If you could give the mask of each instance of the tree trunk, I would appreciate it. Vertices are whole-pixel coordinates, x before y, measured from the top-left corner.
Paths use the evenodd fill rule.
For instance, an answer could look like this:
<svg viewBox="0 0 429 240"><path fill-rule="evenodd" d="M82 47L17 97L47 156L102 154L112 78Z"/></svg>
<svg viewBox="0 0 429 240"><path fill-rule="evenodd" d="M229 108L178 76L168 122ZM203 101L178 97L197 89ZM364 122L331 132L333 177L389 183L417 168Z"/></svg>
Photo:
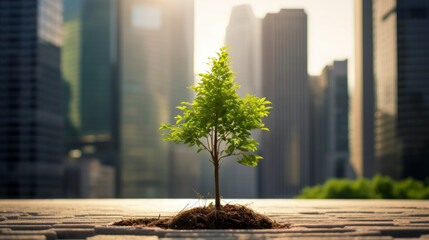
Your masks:
<svg viewBox="0 0 429 240"><path fill-rule="evenodd" d="M220 201L219 184L219 164L218 159L213 159L214 166L215 170L215 202L216 210L220 210Z"/></svg>
<svg viewBox="0 0 429 240"><path fill-rule="evenodd" d="M212 149L214 150L213 158L213 162L215 170L215 202L216 210L220 210L220 206L221 206L220 202L219 183L219 164L218 145L217 132L217 128L215 125L214 134L214 144Z"/></svg>

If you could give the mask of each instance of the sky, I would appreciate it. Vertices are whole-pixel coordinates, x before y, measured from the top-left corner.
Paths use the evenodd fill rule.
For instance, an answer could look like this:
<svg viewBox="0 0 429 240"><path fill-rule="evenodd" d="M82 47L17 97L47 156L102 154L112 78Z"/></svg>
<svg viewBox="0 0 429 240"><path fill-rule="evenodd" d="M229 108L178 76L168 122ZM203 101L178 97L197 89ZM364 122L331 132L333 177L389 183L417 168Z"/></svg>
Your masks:
<svg viewBox="0 0 429 240"><path fill-rule="evenodd" d="M341 60L348 59L349 79L352 78L354 50L354 23L353 0L195 0L195 48L194 65L195 73L200 73L206 71L207 67L208 57L213 57L220 47L223 46L226 28L228 24L232 7L237 5L250 4L257 18L262 18L268 13L277 13L282 8L303 8L307 14L308 18L308 71L310 75L320 75L323 68L334 60Z"/></svg>

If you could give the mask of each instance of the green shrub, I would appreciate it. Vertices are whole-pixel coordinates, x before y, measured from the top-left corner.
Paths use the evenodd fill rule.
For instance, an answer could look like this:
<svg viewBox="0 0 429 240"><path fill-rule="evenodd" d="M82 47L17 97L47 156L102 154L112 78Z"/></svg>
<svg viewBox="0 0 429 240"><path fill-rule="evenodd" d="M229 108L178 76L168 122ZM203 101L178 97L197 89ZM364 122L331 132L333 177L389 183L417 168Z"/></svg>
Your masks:
<svg viewBox="0 0 429 240"><path fill-rule="evenodd" d="M412 178L408 178L403 180L397 181L392 180L390 177L377 174L372 180L361 178L356 179L358 180L338 179L331 179L327 181L322 185L318 185L311 187L305 187L297 198L326 199L429 199L429 186L422 181L419 181Z"/></svg>
<svg viewBox="0 0 429 240"><path fill-rule="evenodd" d="M394 184L393 180L389 177L388 176L384 176L384 177L378 174L372 179L372 186L375 196L375 198L382 199L393 199L395 198L394 191Z"/></svg>

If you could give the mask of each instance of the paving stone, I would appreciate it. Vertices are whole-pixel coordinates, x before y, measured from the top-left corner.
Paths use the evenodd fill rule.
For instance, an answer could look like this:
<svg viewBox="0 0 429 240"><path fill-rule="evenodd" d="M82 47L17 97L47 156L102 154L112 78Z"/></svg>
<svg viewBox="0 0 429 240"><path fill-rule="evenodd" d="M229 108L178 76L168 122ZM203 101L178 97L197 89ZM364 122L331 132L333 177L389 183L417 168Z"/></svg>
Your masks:
<svg viewBox="0 0 429 240"><path fill-rule="evenodd" d="M252 238L244 237L246 238L236 237L214 237L196 238L191 238L185 237L183 238L161 238L161 240L256 240L265 239L264 237Z"/></svg>
<svg viewBox="0 0 429 240"><path fill-rule="evenodd" d="M79 221L75 220L71 221L61 221L61 224L94 224L94 222L93 221L83 220Z"/></svg>
<svg viewBox="0 0 429 240"><path fill-rule="evenodd" d="M423 220L425 221L418 220L420 221L410 221L410 223L428 223L429 225L429 220Z"/></svg>
<svg viewBox="0 0 429 240"><path fill-rule="evenodd" d="M20 220L29 220L27 221L34 220L49 220L47 221L51 220L56 221L58 220L59 221L65 219L70 218L72 217L40 217L31 216L27 217L19 217Z"/></svg>
<svg viewBox="0 0 429 240"><path fill-rule="evenodd" d="M12 230L47 230L52 227L49 225L3 225L2 227L10 228Z"/></svg>
<svg viewBox="0 0 429 240"><path fill-rule="evenodd" d="M392 229L380 230L381 234L391 236L395 238L408 238L415 237L417 238L424 234L429 234L429 229L423 229L401 228L395 228L397 229Z"/></svg>
<svg viewBox="0 0 429 240"><path fill-rule="evenodd" d="M12 220L10 221L6 221L0 222L0 227L6 225L53 225L58 223L59 222L45 221L41 221L35 220L31 221L27 220Z"/></svg>
<svg viewBox="0 0 429 240"><path fill-rule="evenodd" d="M51 227L55 228L95 228L95 224L56 224Z"/></svg>
<svg viewBox="0 0 429 240"><path fill-rule="evenodd" d="M6 235L0 235L0 240L46 240L46 237L42 235L23 235L19 236L19 235L14 236L10 235L4 236Z"/></svg>
<svg viewBox="0 0 429 240"><path fill-rule="evenodd" d="M348 226L395 226L395 224L393 223L388 223L372 222L362 222L364 223L357 222L354 222L350 223L346 223L343 225Z"/></svg>
<svg viewBox="0 0 429 240"><path fill-rule="evenodd" d="M161 230L154 228L142 228L136 227L138 228L131 227L127 227L107 226L96 226L95 229L95 234L98 235L112 234L117 235L157 235L156 233L163 230Z"/></svg>
<svg viewBox="0 0 429 240"><path fill-rule="evenodd" d="M53 240L58 238L56 233L55 231L47 230L33 230L29 231L23 230L19 230L15 231L11 230L12 231L2 231L2 235L18 236L21 235L31 235L29 236L40 235L45 236L47 240Z"/></svg>
<svg viewBox="0 0 429 240"><path fill-rule="evenodd" d="M349 221L365 222L386 222L393 221L393 219L349 219L345 218ZM340 216L339 218L341 218Z"/></svg>
<svg viewBox="0 0 429 240"><path fill-rule="evenodd" d="M157 240L160 239L156 236L146 236L128 235L95 235L97 236L93 236L86 239L89 240Z"/></svg>
<svg viewBox="0 0 429 240"><path fill-rule="evenodd" d="M88 237L96 235L94 229L82 228L76 228L72 229L64 228L53 228L49 230L55 231L59 239L84 239Z"/></svg>
<svg viewBox="0 0 429 240"><path fill-rule="evenodd" d="M110 214L78 214L74 216L77 217L105 217L116 218L120 218L124 217L122 215Z"/></svg>
<svg viewBox="0 0 429 240"><path fill-rule="evenodd" d="M343 228L347 225L343 224L299 224L295 225L295 227L299 227L312 228Z"/></svg>
<svg viewBox="0 0 429 240"><path fill-rule="evenodd" d="M299 214L303 214L318 215L322 215L326 213L318 212L299 212Z"/></svg>
<svg viewBox="0 0 429 240"><path fill-rule="evenodd" d="M342 214L373 214L376 212L368 211L327 211L327 213Z"/></svg>

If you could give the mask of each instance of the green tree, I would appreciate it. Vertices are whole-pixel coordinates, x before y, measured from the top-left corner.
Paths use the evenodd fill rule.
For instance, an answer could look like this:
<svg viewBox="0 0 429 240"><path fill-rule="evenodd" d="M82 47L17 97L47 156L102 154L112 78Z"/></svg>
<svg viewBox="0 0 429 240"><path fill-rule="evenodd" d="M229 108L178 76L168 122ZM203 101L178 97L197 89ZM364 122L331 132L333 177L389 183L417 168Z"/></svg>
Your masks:
<svg viewBox="0 0 429 240"><path fill-rule="evenodd" d="M217 58L210 58L210 70L204 74L199 74L202 78L198 85L189 87L196 92L196 96L192 103L186 102L182 102L177 108L183 111L183 115L176 115L176 124L162 124L159 130L170 130L164 134L164 141L173 141L176 143L185 142L189 147L196 146L198 147L197 153L205 150L209 152L214 166L215 188L215 205L217 210L220 210L219 174L220 160L230 156L237 156L237 162L241 164L254 167L262 157L253 154L257 149L258 142L251 138L251 130L260 129L268 131L262 122L262 118L268 115L268 109L272 108L266 105L271 103L270 102L252 95L247 94L245 98L240 98L236 92L240 87L234 80L234 74L231 70L227 48L223 46L217 54Z"/></svg>

